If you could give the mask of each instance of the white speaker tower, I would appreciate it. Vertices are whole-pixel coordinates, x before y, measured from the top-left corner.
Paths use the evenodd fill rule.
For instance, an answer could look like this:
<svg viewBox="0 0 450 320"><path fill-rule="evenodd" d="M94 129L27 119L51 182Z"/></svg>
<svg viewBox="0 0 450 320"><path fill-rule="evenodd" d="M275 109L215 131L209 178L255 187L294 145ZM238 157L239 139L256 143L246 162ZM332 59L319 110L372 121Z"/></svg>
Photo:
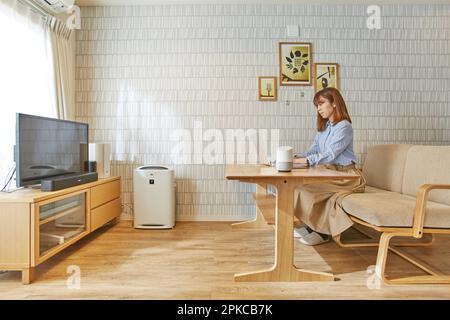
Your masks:
<svg viewBox="0 0 450 320"><path fill-rule="evenodd" d="M104 143L89 143L89 161L96 161L97 167L98 178L103 178L110 177L110 161L111 151L110 144Z"/></svg>

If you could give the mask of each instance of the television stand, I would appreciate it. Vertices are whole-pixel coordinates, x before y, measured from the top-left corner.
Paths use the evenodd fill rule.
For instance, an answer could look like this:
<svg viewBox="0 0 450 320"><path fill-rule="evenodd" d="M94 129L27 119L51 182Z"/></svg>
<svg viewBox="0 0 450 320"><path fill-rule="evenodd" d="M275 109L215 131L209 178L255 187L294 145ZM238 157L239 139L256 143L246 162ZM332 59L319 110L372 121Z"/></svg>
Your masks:
<svg viewBox="0 0 450 320"><path fill-rule="evenodd" d="M22 271L22 284L30 284L34 278L35 268L40 264L102 226L117 219L121 212L120 185L120 177L111 177L89 183L57 191L45 192L36 189L24 188L11 194L5 193L0 193L0 271L17 270Z"/></svg>

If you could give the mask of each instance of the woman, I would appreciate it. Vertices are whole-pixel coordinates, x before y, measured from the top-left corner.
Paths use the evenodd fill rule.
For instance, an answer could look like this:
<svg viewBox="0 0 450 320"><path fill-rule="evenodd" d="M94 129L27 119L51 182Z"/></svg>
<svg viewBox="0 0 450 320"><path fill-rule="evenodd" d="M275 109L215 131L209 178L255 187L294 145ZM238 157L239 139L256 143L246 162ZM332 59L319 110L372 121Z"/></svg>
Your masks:
<svg viewBox="0 0 450 320"><path fill-rule="evenodd" d="M353 224L351 220L340 205L342 200L345 196L354 192L365 192L365 180L360 171L355 167L356 159L353 150L353 131L350 118L344 100L338 90L334 88L325 88L315 94L313 102L317 109L317 132L313 144L306 153L295 155L294 163L301 163L360 175L358 180L348 180L319 184L305 185L297 189L299 193L295 210L295 214L306 226L294 229L294 236L299 237L300 242L307 245L316 245L329 241L331 236L337 236Z"/></svg>

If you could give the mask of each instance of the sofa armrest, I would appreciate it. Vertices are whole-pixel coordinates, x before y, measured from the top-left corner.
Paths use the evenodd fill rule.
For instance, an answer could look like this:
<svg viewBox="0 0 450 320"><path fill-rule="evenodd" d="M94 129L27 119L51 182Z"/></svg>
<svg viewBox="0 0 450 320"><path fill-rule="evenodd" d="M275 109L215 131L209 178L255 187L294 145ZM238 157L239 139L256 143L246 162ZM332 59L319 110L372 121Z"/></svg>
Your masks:
<svg viewBox="0 0 450 320"><path fill-rule="evenodd" d="M450 184L423 184L419 189L416 198L416 205L414 210L413 227L413 236L416 238L421 238L423 234L423 229L425 217L426 206L428 194L431 190L440 189L450 189Z"/></svg>

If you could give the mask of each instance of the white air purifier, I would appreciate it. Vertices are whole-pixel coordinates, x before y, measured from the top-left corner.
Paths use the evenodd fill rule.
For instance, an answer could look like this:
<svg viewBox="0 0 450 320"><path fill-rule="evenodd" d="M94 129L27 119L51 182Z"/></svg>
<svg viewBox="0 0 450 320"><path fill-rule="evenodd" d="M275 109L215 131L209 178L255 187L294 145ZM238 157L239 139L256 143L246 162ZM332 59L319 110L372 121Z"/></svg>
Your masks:
<svg viewBox="0 0 450 320"><path fill-rule="evenodd" d="M175 225L175 187L174 170L161 166L152 166L148 165L139 167L133 171L133 201L134 223L134 228L143 229L160 229L173 228Z"/></svg>

